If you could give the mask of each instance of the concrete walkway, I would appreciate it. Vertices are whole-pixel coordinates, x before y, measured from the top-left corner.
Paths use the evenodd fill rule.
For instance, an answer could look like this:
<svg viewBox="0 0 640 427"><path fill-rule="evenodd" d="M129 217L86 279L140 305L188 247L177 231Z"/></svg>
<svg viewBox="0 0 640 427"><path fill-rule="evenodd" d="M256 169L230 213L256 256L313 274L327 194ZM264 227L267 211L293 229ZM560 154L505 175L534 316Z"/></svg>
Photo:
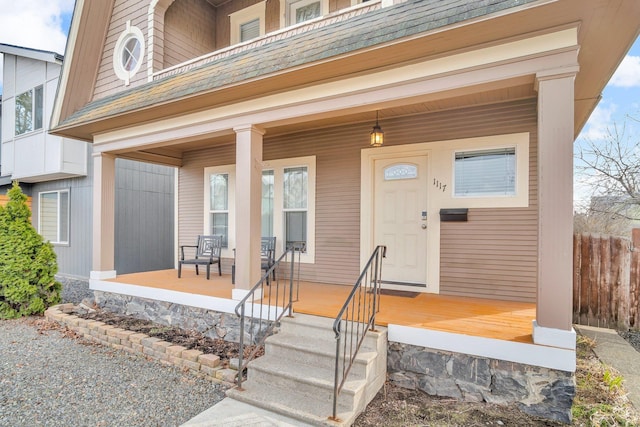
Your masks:
<svg viewBox="0 0 640 427"><path fill-rule="evenodd" d="M640 352L637 351L614 330L584 326L576 326L576 330L581 334L595 341L596 345L594 351L597 356L603 363L616 369L622 376L624 380L624 386L628 394L629 399L636 409L640 410Z"/></svg>
<svg viewBox="0 0 640 427"><path fill-rule="evenodd" d="M256 407L227 397L217 404L193 418L180 427L214 427L218 426L235 427L310 427L310 425L297 420Z"/></svg>

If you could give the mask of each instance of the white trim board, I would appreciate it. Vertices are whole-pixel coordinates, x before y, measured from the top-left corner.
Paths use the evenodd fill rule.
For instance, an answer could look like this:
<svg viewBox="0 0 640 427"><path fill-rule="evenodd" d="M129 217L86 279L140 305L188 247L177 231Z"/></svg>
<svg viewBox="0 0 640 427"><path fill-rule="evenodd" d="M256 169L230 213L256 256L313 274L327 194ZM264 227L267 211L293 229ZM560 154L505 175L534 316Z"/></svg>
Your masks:
<svg viewBox="0 0 640 427"><path fill-rule="evenodd" d="M230 299L221 298L157 288L154 288L109 281L90 279L90 289L99 291L119 294L173 303L212 310L225 313L235 313L235 307L238 302Z"/></svg>
<svg viewBox="0 0 640 427"><path fill-rule="evenodd" d="M388 324L388 340L390 341L433 349L465 354L553 369L570 372L575 372L576 366L576 352L573 350L530 344L457 334L398 325Z"/></svg>
<svg viewBox="0 0 640 427"><path fill-rule="evenodd" d="M224 313L235 315L235 309L238 304L238 300L194 294L158 288L154 288L142 286L102 280L90 279L90 289L99 291L124 295L172 303ZM276 316L282 312L282 308L274 306L264 305L256 305L255 308L259 313L266 313L266 320L275 320ZM249 309L250 301L245 308Z"/></svg>

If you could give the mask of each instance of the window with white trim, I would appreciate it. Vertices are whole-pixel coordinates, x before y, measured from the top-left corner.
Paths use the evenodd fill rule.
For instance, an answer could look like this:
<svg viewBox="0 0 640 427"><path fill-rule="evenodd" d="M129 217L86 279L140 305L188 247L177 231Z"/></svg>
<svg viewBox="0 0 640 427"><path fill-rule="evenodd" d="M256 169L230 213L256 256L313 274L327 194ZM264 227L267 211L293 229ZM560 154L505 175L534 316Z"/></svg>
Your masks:
<svg viewBox="0 0 640 427"><path fill-rule="evenodd" d="M69 196L69 190L41 192L39 195L39 232L45 240L55 244L69 244L69 238L70 201Z"/></svg>
<svg viewBox="0 0 640 427"><path fill-rule="evenodd" d="M328 0L287 0L282 3L286 3L285 10L285 21L287 26L296 24L320 17L321 16L328 14Z"/></svg>
<svg viewBox="0 0 640 427"><path fill-rule="evenodd" d="M230 37L231 45L251 40L265 34L266 1L263 1L229 15L231 32Z"/></svg>
<svg viewBox="0 0 640 427"><path fill-rule="evenodd" d="M17 136L43 128L43 86L41 85L15 96L15 135Z"/></svg>
<svg viewBox="0 0 640 427"><path fill-rule="evenodd" d="M288 242L305 242L306 252L301 255L301 262L314 263L315 256L315 156L274 160L263 162L262 181L261 226L262 237L276 237L277 253L280 254L286 247ZM225 234L220 232L226 227L229 248L224 256L233 256L230 250L235 247L235 165L222 166L205 168L205 181L210 183L205 195L205 230L214 234ZM214 191L211 182L216 182Z"/></svg>
<svg viewBox="0 0 640 427"><path fill-rule="evenodd" d="M504 147L469 151L456 151L454 163L454 197L460 197L515 196L516 192L516 147Z"/></svg>
<svg viewBox="0 0 640 427"><path fill-rule="evenodd" d="M274 182L275 174L273 170L263 170L262 175L262 198L261 209L262 213L261 226L261 237L274 237L274 229L273 225L274 221L274 210L275 180Z"/></svg>
<svg viewBox="0 0 640 427"><path fill-rule="evenodd" d="M138 27L131 25L131 21L127 21L125 29L121 34L116 42L113 55L113 65L114 71L117 77L125 82L125 85L129 85L131 78L142 68L145 47L144 36L142 32Z"/></svg>
<svg viewBox="0 0 640 427"><path fill-rule="evenodd" d="M228 248L229 228L229 173L214 173L209 176L210 201L209 222L210 235L222 236L222 248Z"/></svg>
<svg viewBox="0 0 640 427"><path fill-rule="evenodd" d="M284 231L283 236L286 247L288 247L295 242L303 242L306 246L307 238L307 207L308 185L308 168L305 166L297 166L299 167L284 168L283 175L283 194L284 200L283 209Z"/></svg>

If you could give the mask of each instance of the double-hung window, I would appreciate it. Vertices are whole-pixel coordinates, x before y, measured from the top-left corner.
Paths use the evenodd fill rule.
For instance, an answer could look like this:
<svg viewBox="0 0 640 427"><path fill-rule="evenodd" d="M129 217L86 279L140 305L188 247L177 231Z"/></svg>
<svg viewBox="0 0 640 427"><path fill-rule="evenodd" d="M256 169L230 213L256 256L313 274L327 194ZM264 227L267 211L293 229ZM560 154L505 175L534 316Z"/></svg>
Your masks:
<svg viewBox="0 0 640 427"><path fill-rule="evenodd" d="M41 192L39 195L39 232L44 238L44 239L56 244L69 244L69 219L70 215L69 204L69 190L60 190L58 191Z"/></svg>
<svg viewBox="0 0 640 427"><path fill-rule="evenodd" d="M214 173L209 176L210 199L209 220L210 234L215 235L222 236L222 247L227 249L229 238L229 173Z"/></svg>
<svg viewBox="0 0 640 427"><path fill-rule="evenodd" d="M303 242L306 246L307 240L307 226L308 168L305 166L297 166L299 167L284 168L283 173L283 210L284 240L287 247L296 242Z"/></svg>
<svg viewBox="0 0 640 427"><path fill-rule="evenodd" d="M261 233L262 237L274 237L274 207L275 185L275 180L274 182L275 175L274 170L263 170L262 175L262 195L261 210L262 214L261 225Z"/></svg>
<svg viewBox="0 0 640 427"><path fill-rule="evenodd" d="M43 128L43 86L41 85L15 96L15 135L17 136Z"/></svg>

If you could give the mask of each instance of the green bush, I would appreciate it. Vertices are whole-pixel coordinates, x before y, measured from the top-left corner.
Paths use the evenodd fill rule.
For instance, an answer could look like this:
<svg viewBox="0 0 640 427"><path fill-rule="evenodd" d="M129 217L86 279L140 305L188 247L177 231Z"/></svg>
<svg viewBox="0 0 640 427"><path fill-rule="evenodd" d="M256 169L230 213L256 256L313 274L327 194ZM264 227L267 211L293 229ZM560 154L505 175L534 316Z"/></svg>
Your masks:
<svg viewBox="0 0 640 427"><path fill-rule="evenodd" d="M30 220L31 213L26 203L27 197L15 181L12 188L8 191L9 201L5 207L0 207L0 318L15 318L44 312L46 308L60 302L61 284L55 280L54 276L57 271L57 259L52 245L44 240L33 227Z"/></svg>

